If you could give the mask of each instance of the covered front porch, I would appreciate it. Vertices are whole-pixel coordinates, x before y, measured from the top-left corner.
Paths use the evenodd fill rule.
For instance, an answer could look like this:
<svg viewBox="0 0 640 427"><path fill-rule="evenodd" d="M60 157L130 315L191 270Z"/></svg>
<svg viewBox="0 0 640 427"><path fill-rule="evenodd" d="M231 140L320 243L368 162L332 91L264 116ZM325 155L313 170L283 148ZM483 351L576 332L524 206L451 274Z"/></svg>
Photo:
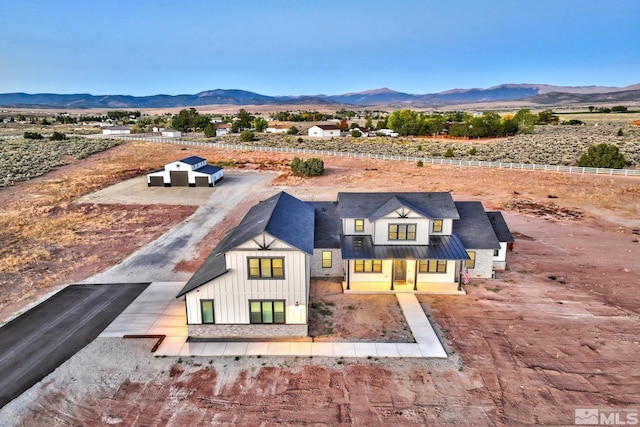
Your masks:
<svg viewBox="0 0 640 427"><path fill-rule="evenodd" d="M370 236L342 236L342 256L344 264L345 278L343 285L344 292L374 293L399 293L403 292L445 294L464 294L461 284L463 279L462 270L464 263L469 257L466 250L457 236L433 236L429 245L374 245Z"/></svg>

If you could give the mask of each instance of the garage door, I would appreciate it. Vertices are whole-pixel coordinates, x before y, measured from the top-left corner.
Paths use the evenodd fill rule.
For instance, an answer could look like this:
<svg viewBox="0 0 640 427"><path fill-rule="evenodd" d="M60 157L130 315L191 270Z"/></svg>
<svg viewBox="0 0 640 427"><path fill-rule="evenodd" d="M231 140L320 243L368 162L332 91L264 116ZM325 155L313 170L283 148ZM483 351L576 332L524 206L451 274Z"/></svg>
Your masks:
<svg viewBox="0 0 640 427"><path fill-rule="evenodd" d="M209 185L208 178L206 177L195 177L195 181L196 187L208 187Z"/></svg>
<svg viewBox="0 0 640 427"><path fill-rule="evenodd" d="M151 176L150 179L149 185L152 186L164 186L164 178L161 176Z"/></svg>
<svg viewBox="0 0 640 427"><path fill-rule="evenodd" d="M189 185L188 180L188 172L184 171L172 171L170 172L171 184L173 186L187 186Z"/></svg>

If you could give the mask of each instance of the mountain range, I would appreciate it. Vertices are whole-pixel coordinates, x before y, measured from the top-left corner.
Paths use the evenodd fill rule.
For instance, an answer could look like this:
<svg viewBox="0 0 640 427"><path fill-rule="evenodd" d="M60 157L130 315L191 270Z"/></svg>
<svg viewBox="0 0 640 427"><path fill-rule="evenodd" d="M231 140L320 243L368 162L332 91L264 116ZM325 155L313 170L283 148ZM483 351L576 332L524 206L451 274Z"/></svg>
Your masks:
<svg viewBox="0 0 640 427"><path fill-rule="evenodd" d="M437 107L447 105L517 101L529 104L550 105L567 105L575 103L599 103L636 102L640 101L640 84L624 87L584 86L577 87L536 84L504 84L488 88L456 89L430 94L411 94L395 91L387 88L337 95L268 96L237 89L218 89L205 91L192 95L164 95L142 96L74 94L48 94L6 93L0 95L0 107L9 108L53 108L74 109L97 108L157 108L190 107L209 105L338 105L358 107L373 107L377 106L398 107Z"/></svg>

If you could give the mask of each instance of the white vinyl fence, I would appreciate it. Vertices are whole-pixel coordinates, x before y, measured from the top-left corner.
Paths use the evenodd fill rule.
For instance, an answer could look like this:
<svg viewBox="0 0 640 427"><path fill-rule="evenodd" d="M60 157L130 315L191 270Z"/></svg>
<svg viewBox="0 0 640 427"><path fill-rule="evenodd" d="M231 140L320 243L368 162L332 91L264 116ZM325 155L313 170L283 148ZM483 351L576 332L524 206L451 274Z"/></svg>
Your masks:
<svg viewBox="0 0 640 427"><path fill-rule="evenodd" d="M459 166L469 166L493 168L535 171L544 171L617 176L640 176L640 169L617 169L571 166L530 164L504 162L495 162L468 160L460 160L441 158L434 158L380 154L335 151L293 148L289 147L270 147L249 145L214 143L191 141L174 138L125 135L111 135L93 134L91 135L77 135L87 137L112 138L150 142L167 143L179 145L195 146L224 149L265 152L278 152L325 156L358 158L401 161L416 163L422 161L425 165L429 164Z"/></svg>

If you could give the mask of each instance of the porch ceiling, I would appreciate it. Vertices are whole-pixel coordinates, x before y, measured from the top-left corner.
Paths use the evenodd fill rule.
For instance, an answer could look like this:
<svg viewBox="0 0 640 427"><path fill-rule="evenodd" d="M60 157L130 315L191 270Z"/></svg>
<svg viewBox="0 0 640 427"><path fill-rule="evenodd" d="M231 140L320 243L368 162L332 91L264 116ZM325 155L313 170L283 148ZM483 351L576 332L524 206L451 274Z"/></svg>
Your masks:
<svg viewBox="0 0 640 427"><path fill-rule="evenodd" d="M446 236L430 236L430 245L374 245L371 236L341 235L341 245L342 259L425 259L448 260L465 260L469 259L468 255L465 248L460 240L456 235Z"/></svg>

